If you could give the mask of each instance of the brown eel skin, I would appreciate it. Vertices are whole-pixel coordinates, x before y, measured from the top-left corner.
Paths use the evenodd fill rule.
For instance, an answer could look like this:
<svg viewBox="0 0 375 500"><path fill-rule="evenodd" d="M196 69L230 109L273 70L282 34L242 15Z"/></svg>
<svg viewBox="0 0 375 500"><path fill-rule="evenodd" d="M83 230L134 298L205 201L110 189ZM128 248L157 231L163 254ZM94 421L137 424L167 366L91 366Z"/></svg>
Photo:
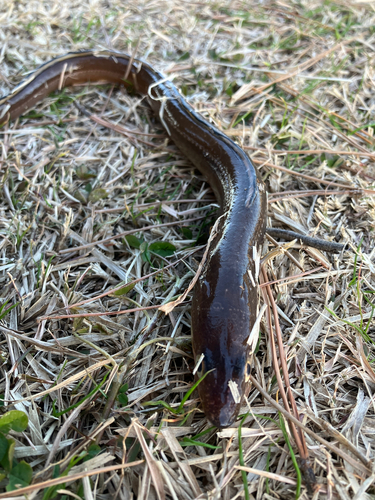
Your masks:
<svg viewBox="0 0 375 500"><path fill-rule="evenodd" d="M125 54L106 51L85 51L63 55L42 65L8 95L0 99L0 125L19 117L51 92L70 86L92 83L110 83L132 88L138 93L147 97L149 104L165 128L170 138L180 150L205 175L221 206L221 216L218 221L216 231L211 239L206 261L194 290L192 309L192 341L196 363L204 355L198 370L199 377L209 372L198 387L199 394L205 414L212 424L221 428L229 426L233 423L240 409L241 401L248 391L250 368L248 339L257 316L257 286L256 265L253 257L259 250L264 238L266 213L266 195L264 186L246 153L229 138L197 114L183 98L175 86L146 63Z"/></svg>

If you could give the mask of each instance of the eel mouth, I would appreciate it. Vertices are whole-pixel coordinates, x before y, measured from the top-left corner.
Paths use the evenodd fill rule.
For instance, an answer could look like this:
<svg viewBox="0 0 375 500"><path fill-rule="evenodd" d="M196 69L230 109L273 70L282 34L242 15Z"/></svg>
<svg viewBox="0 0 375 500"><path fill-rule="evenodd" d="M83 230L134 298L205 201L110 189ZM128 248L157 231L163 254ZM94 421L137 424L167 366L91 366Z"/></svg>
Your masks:
<svg viewBox="0 0 375 500"><path fill-rule="evenodd" d="M238 415L245 392L246 383L244 379L238 379L233 382L237 393L236 395L233 394L229 383L216 378L215 370L206 377L198 387L198 391L202 404L204 413L209 421L218 428L226 428L231 426L235 421Z"/></svg>
<svg viewBox="0 0 375 500"><path fill-rule="evenodd" d="M239 412L241 405L234 402L233 397L232 400L221 406L216 406L213 404L207 404L207 402L203 402L203 407L205 414L207 418L212 424L218 428L226 428L231 426L235 421Z"/></svg>

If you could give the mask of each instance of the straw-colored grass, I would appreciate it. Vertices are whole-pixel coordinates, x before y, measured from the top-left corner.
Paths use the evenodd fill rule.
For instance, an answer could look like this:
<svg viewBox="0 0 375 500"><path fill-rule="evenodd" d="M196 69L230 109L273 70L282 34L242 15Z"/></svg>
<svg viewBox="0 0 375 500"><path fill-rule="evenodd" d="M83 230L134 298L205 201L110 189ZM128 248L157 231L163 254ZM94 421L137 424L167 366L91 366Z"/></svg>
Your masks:
<svg viewBox="0 0 375 500"><path fill-rule="evenodd" d="M260 341L253 359L253 386L239 419L231 429L214 429L201 412L197 391L188 393L194 382L190 324L191 294L166 317L158 308L183 292L195 276L218 206L205 180L175 148L141 97L128 95L121 89L100 86L69 89L48 98L25 116L1 130L0 275L1 289L1 390L5 409L26 412L30 423L26 431L7 435L15 440L15 460L29 462L33 472L32 483L26 487L27 498L165 499L291 499L295 498L374 499L375 374L374 369L375 218L374 121L375 89L375 3L330 1L275 2L95 1L2 0L0 7L0 91L3 95L38 65L58 55L82 49L105 48L137 54L173 80L196 110L245 148L266 181L269 194L268 226L297 230L316 237L348 244L342 253L325 253L296 243L282 248L267 240L263 248L264 265L259 298L266 312L260 325ZM172 256L155 253L161 241L176 249ZM286 408L286 396L293 395L296 409ZM0 498L10 497L2 480ZM112 290L131 282L121 293ZM82 109L97 117L91 120Z"/></svg>

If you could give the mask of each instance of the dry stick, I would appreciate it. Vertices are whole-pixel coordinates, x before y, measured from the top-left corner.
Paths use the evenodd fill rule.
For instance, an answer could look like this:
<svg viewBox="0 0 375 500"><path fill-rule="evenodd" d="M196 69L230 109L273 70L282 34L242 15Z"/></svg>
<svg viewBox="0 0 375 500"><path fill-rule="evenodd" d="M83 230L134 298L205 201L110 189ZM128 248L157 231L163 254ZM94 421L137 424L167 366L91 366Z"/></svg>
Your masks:
<svg viewBox="0 0 375 500"><path fill-rule="evenodd" d="M118 395L119 390L123 384L127 366L120 366L113 379L111 383L106 402L104 409L101 415L101 421L106 421L108 418ZM104 432L104 428L103 431L98 434L96 438L96 444L100 443L102 436Z"/></svg>
<svg viewBox="0 0 375 500"><path fill-rule="evenodd" d="M145 462L143 460L133 462L124 464L119 464L89 471L86 471L49 480L38 483L22 488L13 491L0 494L0 499L8 499L16 496L29 494L34 491L47 488L64 483L67 483L81 479L85 477L90 477L96 475L136 466L137 466Z"/></svg>
<svg viewBox="0 0 375 500"><path fill-rule="evenodd" d="M216 199L210 198L212 199L180 199L170 200L158 201L147 203L132 206L137 209L140 209L148 207L152 207L162 205L166 205L184 203L216 203ZM109 213L125 211L129 207L125 206L123 207L119 207L107 209L95 210L95 214L104 213Z"/></svg>
<svg viewBox="0 0 375 500"><path fill-rule="evenodd" d="M84 442L81 441L78 445L70 449L66 456L60 460L50 465L49 468L51 468L56 465L60 466L60 470L66 469L66 467L72 459L72 458L77 456L86 448L88 442L95 444L95 438L98 433L104 431L108 427L114 423L115 419L116 418L112 417L104 422L99 423L96 428L91 431L89 435L85 435L78 430L79 434L81 435L84 440ZM45 474L49 470L44 468L44 470L36 474L35 478L40 477L40 475ZM76 427L72 425L73 428ZM124 461L121 463L125 463Z"/></svg>
<svg viewBox="0 0 375 500"><path fill-rule="evenodd" d="M271 163L253 159L252 160L253 163L265 166L279 170L291 175L309 180L317 183L346 189L358 191L368 194L375 194L375 190L364 189L362 188L357 188L354 186L347 185L328 180L322 179L297 172L281 166L275 165Z"/></svg>
<svg viewBox="0 0 375 500"><path fill-rule="evenodd" d="M203 247L200 247L195 249L190 253L180 258L176 261L168 265L163 268L136 279L126 284L122 284L99 295L74 304L69 304L68 307L69 308L75 308L92 302L98 300L115 292L127 286L134 285L151 277L155 275L159 274L183 261L195 253L197 253ZM67 309L67 307L65 306L55 310L55 312Z"/></svg>
<svg viewBox="0 0 375 500"><path fill-rule="evenodd" d="M279 366L277 360L277 356L276 347L273 335L270 306L270 302L274 305L270 297L270 289L268 285L265 290L261 289L264 300L267 305L267 316L269 327L269 336L271 345L273 365L282 399L287 413L291 415L289 407L287 395L286 395L281 377ZM307 448L303 435L300 429L296 429L295 425L289 422L291 430L301 457L303 461L308 463L309 459ZM283 356L282 341L280 346L278 337L280 358L286 384L289 389L289 379L287 379L288 370L286 365L285 356ZM273 306L274 311L275 327L277 333L278 319L276 307ZM268 281L264 268L262 268L262 273L263 283ZM296 415L297 419L299 418L297 410Z"/></svg>
<svg viewBox="0 0 375 500"><path fill-rule="evenodd" d="M95 124L91 129L87 136L83 141L77 152L77 156L79 152L80 152L84 145L93 133L97 125L96 122ZM101 112L101 116L102 116L107 107L108 103L113 91L113 84L108 95L108 97L105 103ZM78 110L82 112L82 109L80 109L79 104L75 99L73 102L73 103L77 108Z"/></svg>
<svg viewBox="0 0 375 500"><path fill-rule="evenodd" d="M322 59L329 55L329 54L348 42L340 42L335 45L329 49L306 61L298 66L295 70L288 74L280 76L280 77L262 86L255 89L257 93L262 92L268 88L274 85L290 78L297 75L303 71L314 65Z"/></svg>
<svg viewBox="0 0 375 500"><path fill-rule="evenodd" d="M90 317L110 315L124 314L153 309L159 309L166 314L168 314L177 306L184 302L187 295L193 287L198 279L210 248L210 243L216 234L216 229L222 216L216 220L215 225L214 225L204 254L194 277L190 284L182 295L181 295L175 300L166 304L149 306L142 307L118 311L114 311L94 313L67 314L54 316L45 316L37 319L38 322L48 319L60 319L82 317ZM75 305L71 307L77 307L76 303Z"/></svg>
<svg viewBox="0 0 375 500"><path fill-rule="evenodd" d="M275 323L275 328L279 349L279 355L283 372L285 383L287 389L289 400L296 418L299 418L299 416L295 401L291 390L289 378L288 368L285 355L282 336L278 316L276 303L274 299L272 291L269 285L265 288L272 306L274 319ZM306 443L303 434L300 430L299 432L302 444L304 448L304 454L308 457L308 452ZM263 279L268 278L267 274L265 269L263 267ZM276 347L274 344L275 352L276 354ZM271 337L274 343L273 335Z"/></svg>
<svg viewBox="0 0 375 500"><path fill-rule="evenodd" d="M363 463L365 467L362 466L353 460L353 458L342 450L332 443L327 441L302 423L274 400L262 387L251 374L249 377L253 385L266 400L290 421L306 433L313 437L314 439L322 444L349 463L358 470L367 474L370 474L373 466L372 461L367 459L363 454L359 452L355 446L349 441L344 439L339 441L343 444Z"/></svg>
<svg viewBox="0 0 375 500"><path fill-rule="evenodd" d="M321 266L308 271L298 274L290 276L276 280L263 283L260 286L261 288L270 285L276 284L280 284L285 285L290 283L288 282L294 280L297 278L302 278L308 275L310 275L316 272L321 269L323 269L323 266Z"/></svg>
<svg viewBox="0 0 375 500"><path fill-rule="evenodd" d="M266 471L244 466L234 466L234 469L243 471L263 477L275 480L281 482L293 485L294 487L297 483L297 482L294 478L282 476L282 475ZM321 494L321 490L319 490L320 492Z"/></svg>
<svg viewBox="0 0 375 500"><path fill-rule="evenodd" d="M307 103L310 107L314 109L319 113L323 112L327 117L333 115L339 118L348 123L348 121L336 113L328 110L323 109L323 110L319 108L314 101L313 101L305 95L303 95L293 88L293 87L283 84L279 86L287 92L301 100L302 102ZM364 147L360 146L353 138L343 133L339 130L331 123L320 118L320 122L327 127L335 131L342 139L350 144L355 147L362 150L362 152L367 153ZM295 111L300 114L304 113L311 115L308 120L313 124L318 125L319 123L314 119L315 117L311 111L299 108ZM362 136L358 131L354 133L360 139L368 144L373 144L373 142L362 135L367 135L370 137L369 134L365 133L361 129ZM355 127L357 125L350 124Z"/></svg>
<svg viewBox="0 0 375 500"><path fill-rule="evenodd" d="M293 231L276 228L267 228L266 230L267 234L277 238L282 238L288 241L291 241L295 239L298 239L308 246L316 248L323 251L332 252L339 252L344 249L346 245L334 242L332 242L312 237L298 233Z"/></svg>
<svg viewBox="0 0 375 500"><path fill-rule="evenodd" d="M277 150L271 149L269 150L265 148L249 146L242 146L243 150L248 150L259 151L273 154L284 155L290 154L299 155L308 155L312 154L316 155L321 154L348 155L359 156L367 157L375 159L375 154L373 153L362 152L352 151L339 151L326 149L308 150Z"/></svg>
<svg viewBox="0 0 375 500"><path fill-rule="evenodd" d="M92 120L98 124L110 129L115 130L123 135L127 136L129 138L135 138L132 136L139 135L146 136L159 139L164 137L160 134L146 133L141 130L137 129L130 129L120 125L111 122L101 117L103 116L98 117L98 115L90 113L84 106L77 101L73 101L74 106L80 111L83 115ZM148 143L147 142L144 144L156 146L156 144ZM92 86L95 84L91 83L90 85ZM101 114L103 114L103 110Z"/></svg>
<svg viewBox="0 0 375 500"><path fill-rule="evenodd" d="M37 398L41 398L50 393L57 391L61 388L64 388L70 384L79 380L98 369L108 364L108 360L106 359L94 364L84 370L81 371L77 374L71 376L66 380L55 385L39 393L29 396L25 398L14 400L4 400L11 405L17 404L26 401L31 401ZM123 354L121 350L120 353L116 353L116 355Z"/></svg>
<svg viewBox="0 0 375 500"><path fill-rule="evenodd" d="M141 427L136 421L134 427L138 441L142 449L152 480L154 488L157 494L158 500L165 500L165 495L163 479L159 469L156 464L157 461L154 458L147 444L144 436L142 432Z"/></svg>
<svg viewBox="0 0 375 500"><path fill-rule="evenodd" d="M135 139L132 132L120 125L114 124L103 118L95 114L90 113L89 111L77 101L73 101L73 103L78 110L85 116L91 120L100 125L115 131L120 134L124 135L126 137L131 141ZM148 146L155 148L156 144L137 138L137 142L138 141ZM147 134L141 134L144 135L149 135Z"/></svg>
<svg viewBox="0 0 375 500"><path fill-rule="evenodd" d="M215 238L220 221L225 214L224 214L218 218L215 223L213 227L203 256L194 277L182 295L181 295L175 300L166 304L162 305L160 308L166 315L173 311L173 309L184 301L188 293L192 289L199 278L208 255L210 249L210 245L213 239Z"/></svg>
<svg viewBox="0 0 375 500"><path fill-rule="evenodd" d="M288 12L284 9L280 8L278 9L273 6L271 11L277 13L282 17L289 21L293 20L297 18L303 20L306 24L314 24L328 31L331 30L331 32L335 33L337 29L324 23L318 21L310 17L307 17L300 14L294 9ZM260 5L255 8L263 12L269 11L270 6L267 4L263 6Z"/></svg>
<svg viewBox="0 0 375 500"><path fill-rule="evenodd" d="M279 201L286 200L294 198L304 198L308 196L318 196L341 195L350 195L355 196L361 195L361 190L357 189L351 189L347 190L319 190L313 191L315 190L303 190L299 191L287 192L283 196L282 194L277 198L272 198L268 200L268 203L275 203Z"/></svg>
<svg viewBox="0 0 375 500"><path fill-rule="evenodd" d="M139 47L141 37L139 37L133 50L127 66L126 71L122 80L126 82L128 78L133 65L134 60Z"/></svg>
<svg viewBox="0 0 375 500"><path fill-rule="evenodd" d="M292 87L285 84L280 84L280 88L294 97L299 99L303 102L308 104L312 108L321 113L322 111L317 105L308 98L306 96L302 96L299 92ZM329 122L320 119L321 123L330 129L333 129L337 135L339 135L344 141L348 142L353 146L366 153L368 152L361 146L352 138L346 135L340 131ZM309 120L312 124L317 125L321 124L314 119L315 117L311 111L297 108L296 112L300 114L304 113L313 116L309 116ZM356 131L355 135L367 143L371 144L371 141L357 133ZM323 113L329 117L329 111L323 109ZM335 116L339 117L337 114Z"/></svg>
<svg viewBox="0 0 375 500"><path fill-rule="evenodd" d="M79 406L75 408L64 422L60 427L56 437L54 437L54 441L51 449L44 466L44 469L47 469L50 465L54 456L57 452L61 441L65 433L68 431L69 427L79 415L80 413L88 403L87 399L82 402Z"/></svg>
<svg viewBox="0 0 375 500"><path fill-rule="evenodd" d="M320 122L316 120L309 116L309 121L317 130L322 123L329 129L333 130L342 140L347 142L358 149L364 153L368 153L364 146L362 146L350 136L346 135L331 124L327 122L320 118ZM308 131L315 137L319 140L320 138L319 134L315 132L314 127L307 126L306 129ZM372 145L373 143L364 137L357 133L356 136L368 144ZM297 113L299 114L303 114L298 108Z"/></svg>
<svg viewBox="0 0 375 500"><path fill-rule="evenodd" d="M54 320L59 319L73 318L82 317L95 317L99 316L118 315L130 313L147 310L157 309L161 307L160 305L151 305L153 306L148 306L129 309L117 311L107 311L95 313L90 313L68 314L52 316L44 316L37 319L38 322L45 320L52 319ZM75 305L70 306L75 308ZM108 359L107 362L108 364Z"/></svg>
<svg viewBox="0 0 375 500"><path fill-rule="evenodd" d="M134 134L128 129L120 125L111 123L104 119L94 114L90 115L90 119L99 124L103 126L113 130L123 135L129 139L129 140L135 141ZM155 148L158 146L154 143L146 141L140 138L136 138L136 142L137 141L150 147ZM160 138L163 138L163 136L156 136ZM153 134L152 137L156 137ZM149 135L147 134L141 134L144 135Z"/></svg>
<svg viewBox="0 0 375 500"><path fill-rule="evenodd" d="M269 192L267 197L284 196L298 194L302 194L305 196L314 196L318 195L325 196L340 194L351 194L356 195L361 194L361 189L356 189L358 188L346 190L329 190L327 189L313 190L308 189L304 190L290 190L274 192ZM268 202L272 201L276 200L268 200ZM98 213L100 212L95 212Z"/></svg>
<svg viewBox="0 0 375 500"><path fill-rule="evenodd" d="M188 219L180 221L175 221L167 223L150 225L144 227L126 231L106 238L83 245L70 248L62 250L58 253L63 254L70 253L75 251L89 248L112 241L113 240L121 238L128 235L140 232L151 230L156 228L174 226L179 224L183 224L196 221L202 219L202 217L198 217L196 218Z"/></svg>
<svg viewBox="0 0 375 500"><path fill-rule="evenodd" d="M284 248L283 247L283 251L294 264L302 271L304 271L304 269L302 265L300 263L289 251ZM267 239L273 244L277 247L280 247L280 245L272 236L272 231L270 234L269 229L269 228L266 229L267 233ZM271 230L273 229L271 228L270 228Z"/></svg>
<svg viewBox="0 0 375 500"><path fill-rule="evenodd" d="M333 111L326 109L322 108L324 109L323 113L327 115L327 116L332 115L341 120L345 122L356 129L358 129L359 124L354 123L343 116ZM361 129L356 131L356 135L360 137L360 138L364 138L362 136L357 133L361 132L364 135L368 137L372 140L375 138L363 128ZM308 99L306 95L305 97L303 98Z"/></svg>

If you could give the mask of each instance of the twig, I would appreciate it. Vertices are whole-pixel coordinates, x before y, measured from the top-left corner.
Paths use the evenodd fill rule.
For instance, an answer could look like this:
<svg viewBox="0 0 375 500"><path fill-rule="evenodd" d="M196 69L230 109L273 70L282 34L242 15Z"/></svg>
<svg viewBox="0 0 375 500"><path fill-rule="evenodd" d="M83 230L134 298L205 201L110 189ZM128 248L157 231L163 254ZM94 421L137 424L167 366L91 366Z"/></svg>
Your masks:
<svg viewBox="0 0 375 500"><path fill-rule="evenodd" d="M370 158L375 159L375 154L368 152L346 151L338 150L340 151L326 149L308 150L275 150L273 149L269 150L265 148L249 146L243 146L243 149L247 150L251 150L263 152L280 155L286 155L290 154L295 155L310 155L329 154L341 156L343 155L350 156L348 155L357 156L361 156Z"/></svg>
<svg viewBox="0 0 375 500"><path fill-rule="evenodd" d="M354 186L347 185L323 179L319 179L319 178L298 172L292 170L285 167L279 166L266 161L262 161L254 159L252 159L252 162L259 165L268 167L276 169L286 173L290 175L306 179L316 183L331 186L342 188L348 190L352 190L369 194L375 194L375 190L358 188Z"/></svg>
<svg viewBox="0 0 375 500"><path fill-rule="evenodd" d="M329 252L339 252L345 249L346 245L334 242L331 242L317 238L301 234L293 231L276 228L267 228L266 230L267 234L277 238L283 238L284 240L291 241L295 239L301 240L305 245L321 250Z"/></svg>
<svg viewBox="0 0 375 500"><path fill-rule="evenodd" d="M65 483L69 483L83 478L123 469L140 465L145 462L144 460L140 460L129 463L115 465L82 472L70 475L63 476L38 483L22 488L12 491L0 494L0 499L8 499L16 496L27 495L35 491L36 491L54 486Z"/></svg>
<svg viewBox="0 0 375 500"><path fill-rule="evenodd" d="M290 401L295 418L299 420L299 415L291 389L289 379L288 370L278 318L277 309L270 286L266 286L264 290L262 287L262 294L267 306L267 316L269 327L269 337L271 344L273 365L279 388L284 404L286 411L291 414L289 409L288 400ZM297 430L293 423L289 422L290 427L301 457L301 461L306 482L309 489L314 490L316 486L316 480L313 472L311 466L306 443L304 436L300 429ZM279 357L287 390L287 395L285 392L281 377L274 338L272 329L272 325L270 309L270 302L272 306L275 324L275 328L279 349ZM263 282L269 281L267 278L266 272L263 265L260 277Z"/></svg>
<svg viewBox="0 0 375 500"><path fill-rule="evenodd" d="M166 227L175 226L179 224L183 224L192 222L203 219L201 216L196 218L188 219L184 220L146 226L139 228L130 230L96 241L82 245L66 249L60 250L59 254L65 254L80 250L86 249L102 244L139 232L147 231L155 229L162 227Z"/></svg>

